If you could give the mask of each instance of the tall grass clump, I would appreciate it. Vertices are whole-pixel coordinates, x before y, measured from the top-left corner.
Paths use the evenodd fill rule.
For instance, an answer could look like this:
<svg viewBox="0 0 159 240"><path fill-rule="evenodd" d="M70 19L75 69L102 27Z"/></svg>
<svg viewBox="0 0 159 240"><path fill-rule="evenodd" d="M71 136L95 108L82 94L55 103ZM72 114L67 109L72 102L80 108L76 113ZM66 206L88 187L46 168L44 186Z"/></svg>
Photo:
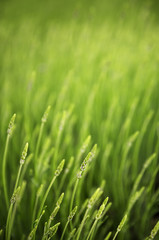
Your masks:
<svg viewBox="0 0 159 240"><path fill-rule="evenodd" d="M106 1L75 1L69 0L67 4L63 1L26 1L0 1L0 144L0 239L13 240L24 239L33 240L72 240L129 240L158 239L159 221L159 105L159 73L158 64L159 38L157 4L155 0L149 1L124 1L120 0Z"/></svg>

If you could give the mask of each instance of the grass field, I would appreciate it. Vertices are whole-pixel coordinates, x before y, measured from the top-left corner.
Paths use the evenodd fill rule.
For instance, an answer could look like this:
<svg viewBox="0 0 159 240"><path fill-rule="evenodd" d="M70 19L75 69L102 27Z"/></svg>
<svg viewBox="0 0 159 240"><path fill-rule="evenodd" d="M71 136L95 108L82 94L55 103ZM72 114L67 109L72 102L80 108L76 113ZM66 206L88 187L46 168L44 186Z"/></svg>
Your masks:
<svg viewBox="0 0 159 240"><path fill-rule="evenodd" d="M114 0L111 4L107 1L67 1L50 1L46 2L12 0L0 2L0 160L0 238L9 240L39 239L46 240L51 239L62 240L66 239L103 240L109 239L130 240L157 239L159 227L159 99L159 32L154 2L147 1L143 2Z"/></svg>

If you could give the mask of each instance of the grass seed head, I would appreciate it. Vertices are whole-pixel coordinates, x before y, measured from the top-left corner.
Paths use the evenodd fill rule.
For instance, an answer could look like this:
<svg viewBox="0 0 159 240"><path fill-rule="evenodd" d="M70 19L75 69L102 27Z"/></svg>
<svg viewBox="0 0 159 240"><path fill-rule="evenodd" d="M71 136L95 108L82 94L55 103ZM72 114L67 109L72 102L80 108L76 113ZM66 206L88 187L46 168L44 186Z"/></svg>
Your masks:
<svg viewBox="0 0 159 240"><path fill-rule="evenodd" d="M15 118L16 118L16 114L14 114L11 119L8 126L7 133L10 137L11 136L14 128Z"/></svg>
<svg viewBox="0 0 159 240"><path fill-rule="evenodd" d="M28 144L27 142L22 153L20 161L20 164L23 165L25 161L27 154L28 148Z"/></svg>
<svg viewBox="0 0 159 240"><path fill-rule="evenodd" d="M81 172L84 172L86 168L90 158L91 158L91 152L89 153L88 154L82 163L80 167Z"/></svg>
<svg viewBox="0 0 159 240"><path fill-rule="evenodd" d="M74 217L77 211L77 207L78 209L77 205L70 213L68 217L68 222L72 221L73 217Z"/></svg>
<svg viewBox="0 0 159 240"><path fill-rule="evenodd" d="M107 197L102 204L97 212L96 217L95 217L97 220L101 218L104 211L109 198Z"/></svg>
<svg viewBox="0 0 159 240"><path fill-rule="evenodd" d="M58 166L55 172L55 176L59 176L63 169L65 162L64 158Z"/></svg>
<svg viewBox="0 0 159 240"><path fill-rule="evenodd" d="M106 236L104 240L109 240L112 234L112 232L109 232L107 236Z"/></svg>
<svg viewBox="0 0 159 240"><path fill-rule="evenodd" d="M51 106L49 105L44 113L44 114L41 120L43 124L44 123L47 121L50 110Z"/></svg>
<svg viewBox="0 0 159 240"><path fill-rule="evenodd" d="M143 168L144 166L144 170L145 169L149 168L148 167L154 159L156 157L156 153L155 153L151 155L144 164Z"/></svg>
<svg viewBox="0 0 159 240"><path fill-rule="evenodd" d="M127 220L127 214L125 214L119 225L117 229L118 232L120 232Z"/></svg>
<svg viewBox="0 0 159 240"><path fill-rule="evenodd" d="M51 212L50 219L53 220L55 218L60 208L60 206L56 206L52 213Z"/></svg>
<svg viewBox="0 0 159 240"><path fill-rule="evenodd" d="M158 221L152 230L150 236L149 235L148 240L150 240L154 239L156 235L159 230L159 221Z"/></svg>
<svg viewBox="0 0 159 240"><path fill-rule="evenodd" d="M108 202L109 198L108 196L104 201L103 204L106 206Z"/></svg>
<svg viewBox="0 0 159 240"><path fill-rule="evenodd" d="M91 156L89 160L89 162L91 162L95 156L97 152L97 144L95 144L92 149L91 152Z"/></svg>
<svg viewBox="0 0 159 240"><path fill-rule="evenodd" d="M64 197L64 193L62 193L57 201L56 206L59 206L59 208L62 202Z"/></svg>
<svg viewBox="0 0 159 240"><path fill-rule="evenodd" d="M71 232L69 238L69 240L73 238L75 234L76 230L76 228L74 228Z"/></svg>
<svg viewBox="0 0 159 240"><path fill-rule="evenodd" d="M92 208L92 207L94 204L98 199L102 193L102 190L99 188L97 188L97 189L92 196L88 202L87 208Z"/></svg>
<svg viewBox="0 0 159 240"><path fill-rule="evenodd" d="M49 229L46 233L46 234L48 237L48 239L51 239L56 233L60 224L60 222L51 227Z"/></svg>
<svg viewBox="0 0 159 240"><path fill-rule="evenodd" d="M105 208L105 206L106 205L102 204L97 212L95 219L96 218L98 221L102 216L103 212Z"/></svg>
<svg viewBox="0 0 159 240"><path fill-rule="evenodd" d="M135 192L132 196L130 200L128 205L128 209L127 212L131 212L130 211L137 200L139 199L143 192L145 188L146 187L142 187L140 190Z"/></svg>
<svg viewBox="0 0 159 240"><path fill-rule="evenodd" d="M86 157L82 163L80 167L80 171L77 173L77 177L79 180L82 176L82 175L87 167L88 163L92 161L95 156L97 148L97 144L95 144L91 151L91 152L88 153Z"/></svg>
<svg viewBox="0 0 159 240"><path fill-rule="evenodd" d="M37 228L36 226L34 229L33 227L33 229L30 233L27 239L28 240L32 240L34 238Z"/></svg>
<svg viewBox="0 0 159 240"><path fill-rule="evenodd" d="M82 176L82 171L79 171L77 174L77 177L79 180Z"/></svg>
<svg viewBox="0 0 159 240"><path fill-rule="evenodd" d="M17 200L19 196L20 188L22 187L19 186L14 192L12 196L10 202L11 200L11 204L14 204Z"/></svg>

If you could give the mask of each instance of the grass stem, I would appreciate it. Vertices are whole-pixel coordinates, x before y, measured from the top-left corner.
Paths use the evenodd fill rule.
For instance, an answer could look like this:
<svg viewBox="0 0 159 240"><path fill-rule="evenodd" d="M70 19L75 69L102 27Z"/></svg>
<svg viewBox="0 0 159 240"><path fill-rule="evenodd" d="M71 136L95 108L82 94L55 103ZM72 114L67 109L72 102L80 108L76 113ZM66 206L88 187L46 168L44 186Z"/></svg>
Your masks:
<svg viewBox="0 0 159 240"><path fill-rule="evenodd" d="M45 194L42 200L38 213L37 218L39 218L44 206L46 200L52 186L56 178L56 176L54 176Z"/></svg>
<svg viewBox="0 0 159 240"><path fill-rule="evenodd" d="M6 165L7 155L9 142L10 136L8 133L7 136L5 147L3 158L2 163L2 178L4 193L5 197L5 201L7 209L9 208L9 204L8 193L6 179Z"/></svg>
<svg viewBox="0 0 159 240"><path fill-rule="evenodd" d="M96 219L93 224L91 229L86 240L90 240L88 239L92 240L94 231L98 220Z"/></svg>
<svg viewBox="0 0 159 240"><path fill-rule="evenodd" d="M67 221L65 226L61 237L60 240L63 240L64 235L66 231L67 227L69 223L69 221Z"/></svg>
<svg viewBox="0 0 159 240"><path fill-rule="evenodd" d="M75 184L72 196L71 200L70 209L70 213L72 211L74 200L77 188L79 181L79 179L77 179Z"/></svg>

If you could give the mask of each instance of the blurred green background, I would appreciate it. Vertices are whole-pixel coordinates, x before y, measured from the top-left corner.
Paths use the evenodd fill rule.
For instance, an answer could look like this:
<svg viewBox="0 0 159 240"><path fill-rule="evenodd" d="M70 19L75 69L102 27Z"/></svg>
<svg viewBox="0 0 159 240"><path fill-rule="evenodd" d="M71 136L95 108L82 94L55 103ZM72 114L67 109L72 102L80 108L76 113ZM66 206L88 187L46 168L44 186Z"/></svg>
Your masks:
<svg viewBox="0 0 159 240"><path fill-rule="evenodd" d="M101 23L106 20L110 19L113 21L118 22L120 18L131 18L131 14L135 18L142 12L146 12L152 16L156 19L158 18L158 10L159 4L157 0L149 0L143 1L131 0L127 1L117 0L109 1L105 0L98 1L94 0L92 1L88 0L86 1L82 0L72 1L74 0L64 1L65 0L59 1L52 0L45 1L39 0L41 1L26 1L12 0L4 1L6 0L1 0L1 18L5 18L9 20L18 20L26 18L30 18L33 20L37 19L44 24L49 21L55 21L60 22L73 21L86 22Z"/></svg>
<svg viewBox="0 0 159 240"><path fill-rule="evenodd" d="M12 164L8 164L8 177L11 181L9 188L11 194L18 164L19 154L25 141L30 142L29 151L34 152L38 134L41 117L48 104L53 106L42 142L42 146L48 137L52 141L49 146L56 146L57 131L62 115L63 110L67 110L74 106L73 112L67 123L63 133L57 162L63 158L69 159L71 155L76 156L80 147L87 136L91 134L93 143L97 142L99 149L99 154L96 162L93 166L92 171L81 195L80 203L90 195L90 191L100 185L102 180L106 179L106 192L113 204L110 214L110 221L107 228L103 228L99 234L99 239L103 239L108 230L115 230L123 215L134 182L139 173L146 158L155 151L158 153L158 141L157 134L159 114L159 96L158 92L159 86L159 31L158 27L159 5L158 1L140 1L134 0L124 1L118 0L108 1L63 1L40 1L0 0L0 125L1 133L0 138L1 144L4 148L8 121L13 113L17 112L17 121L16 132L8 156ZM153 173L158 165L158 156L141 184L149 186L150 191L146 193L141 201L133 211L130 221L130 226L127 230L127 234L121 234L119 239L141 239L148 235L158 216L158 179L156 175L152 178ZM120 167L120 159L124 159L130 136L139 130L141 134L137 143L129 152L124 167ZM28 219L24 218L26 211L22 214L22 226L27 226L24 232L28 234L29 230L27 223L32 211L32 205L28 211ZM31 165L26 179L34 179L30 172L35 168ZM66 218L69 213L64 210L69 208L66 202L62 217ZM6 212L1 213L1 221L4 227ZM67 199L69 203L71 192L69 188ZM49 179L48 174L38 181ZM17 232L21 233L23 228L21 226ZM143 207L148 206L147 211L143 211ZM3 190L0 194L3 199Z"/></svg>

